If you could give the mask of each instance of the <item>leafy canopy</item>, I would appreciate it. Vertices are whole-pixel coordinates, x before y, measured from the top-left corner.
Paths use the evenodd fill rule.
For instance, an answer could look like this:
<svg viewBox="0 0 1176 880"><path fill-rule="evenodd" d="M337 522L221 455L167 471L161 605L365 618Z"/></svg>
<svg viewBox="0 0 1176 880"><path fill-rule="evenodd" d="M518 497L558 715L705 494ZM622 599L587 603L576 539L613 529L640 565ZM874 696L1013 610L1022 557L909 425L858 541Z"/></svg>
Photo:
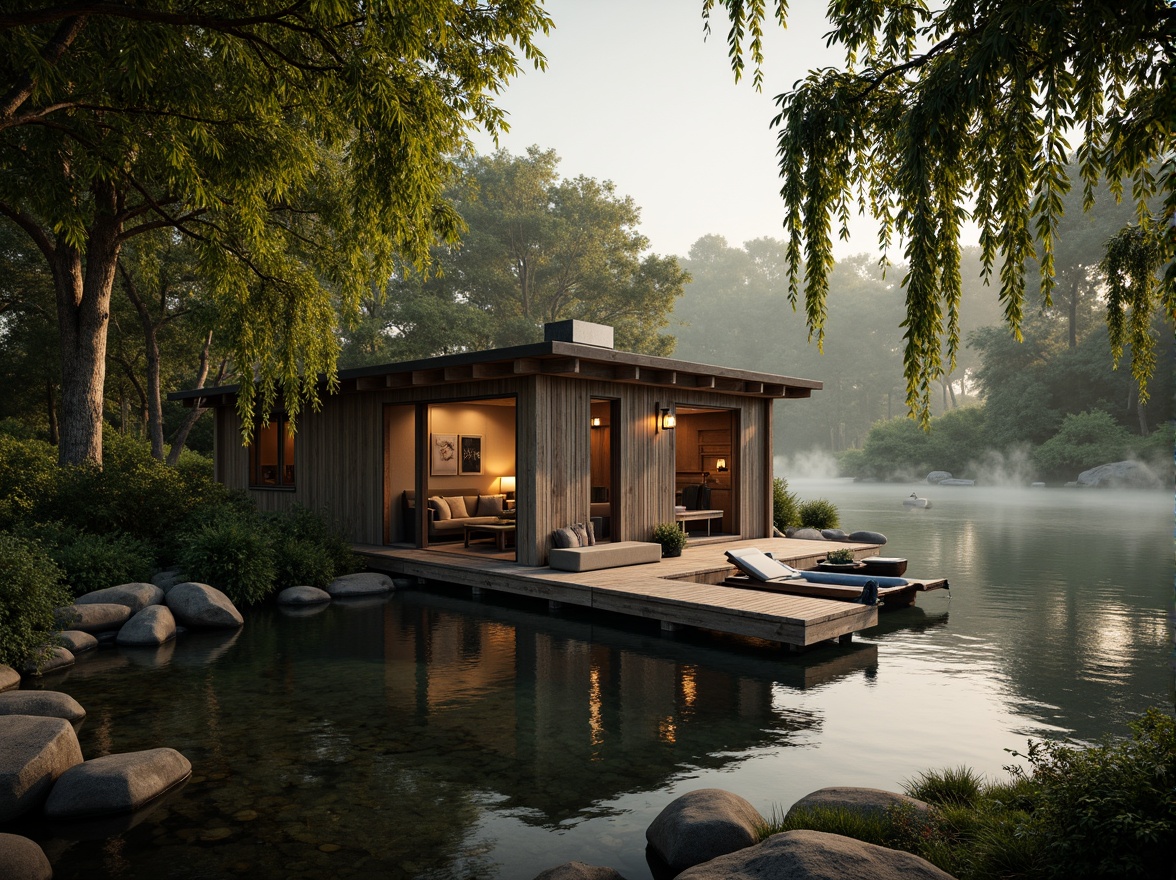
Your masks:
<svg viewBox="0 0 1176 880"><path fill-rule="evenodd" d="M335 375L337 309L352 313L372 277L387 278L394 253L423 265L435 241L455 239L463 224L442 193L474 127L497 133L506 126L493 97L520 68L518 52L541 68L545 63L531 36L551 25L537 0L499 2L352 0L307 3L152 0L137 3L59 4L18 0L0 10L0 211L30 235L52 265L64 250L76 254L74 279L58 278L59 288L78 300L109 288L118 247L134 236L162 227L175 228L197 243L199 271L207 278L229 349L242 379L255 381L264 413L284 388L287 412L298 412L298 392L313 394L318 372ZM239 395L246 426L251 424L253 395Z"/></svg>
<svg viewBox="0 0 1176 880"><path fill-rule="evenodd" d="M1149 316L1158 304L1176 321L1176 59L1176 6L1169 0L1130 0L1112 5L1070 0L1051 2L949 0L941 4L887 0L830 0L828 41L845 47L846 69L817 70L778 98L778 150L789 245L789 296L795 308L802 279L809 332L822 342L831 267L834 224L844 239L853 207L869 212L880 222L880 246L885 253L898 237L907 263L904 367L908 407L926 422L932 385L939 373L952 370L960 339L960 230L969 216L979 227L985 280L996 270L1006 323L1018 335L1025 305L1025 268L1040 241L1040 296L1049 305L1054 282L1054 237L1072 181L1065 167L1074 152L1086 210L1102 177L1136 204L1136 222L1108 252L1105 270L1112 281L1107 317L1117 353L1130 341L1135 376L1144 387L1155 363ZM737 80L750 56L760 86L765 22L787 23L787 2L777 0L771 13L762 0L717 0L731 19L727 42ZM707 27L716 0L702 0ZM1167 264L1162 282L1154 277Z"/></svg>

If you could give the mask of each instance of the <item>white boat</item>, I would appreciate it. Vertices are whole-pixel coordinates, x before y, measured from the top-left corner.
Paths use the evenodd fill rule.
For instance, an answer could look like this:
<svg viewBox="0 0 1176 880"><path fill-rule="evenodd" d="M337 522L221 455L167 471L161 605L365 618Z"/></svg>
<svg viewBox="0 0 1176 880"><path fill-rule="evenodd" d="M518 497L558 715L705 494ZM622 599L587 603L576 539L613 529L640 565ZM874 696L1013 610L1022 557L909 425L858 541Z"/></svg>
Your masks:
<svg viewBox="0 0 1176 880"><path fill-rule="evenodd" d="M930 509L932 505L929 499L919 497L913 492L909 497L903 500L903 506L908 508L917 509Z"/></svg>

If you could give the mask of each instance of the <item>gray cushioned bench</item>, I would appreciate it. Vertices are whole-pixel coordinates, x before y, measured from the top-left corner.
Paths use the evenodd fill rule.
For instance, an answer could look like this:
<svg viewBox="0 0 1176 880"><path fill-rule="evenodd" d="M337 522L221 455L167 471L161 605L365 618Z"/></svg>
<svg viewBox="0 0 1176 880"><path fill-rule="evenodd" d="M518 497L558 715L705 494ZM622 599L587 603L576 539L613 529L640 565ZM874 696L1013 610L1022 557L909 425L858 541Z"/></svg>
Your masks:
<svg viewBox="0 0 1176 880"><path fill-rule="evenodd" d="M608 543L600 543L586 547L570 548L553 548L549 553L549 565L552 569L575 572L589 571L630 565L656 562L660 561L662 548L659 543L627 541Z"/></svg>

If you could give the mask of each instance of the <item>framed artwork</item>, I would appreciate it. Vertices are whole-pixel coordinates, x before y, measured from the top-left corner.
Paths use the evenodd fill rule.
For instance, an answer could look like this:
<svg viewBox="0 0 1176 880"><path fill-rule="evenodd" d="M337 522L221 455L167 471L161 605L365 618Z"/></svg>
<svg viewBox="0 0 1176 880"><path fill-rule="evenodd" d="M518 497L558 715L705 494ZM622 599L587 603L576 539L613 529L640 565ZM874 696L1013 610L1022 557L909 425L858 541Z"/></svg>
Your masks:
<svg viewBox="0 0 1176 880"><path fill-rule="evenodd" d="M463 475L470 474L482 474L482 435L464 435L460 435L460 468L459 472Z"/></svg>
<svg viewBox="0 0 1176 880"><path fill-rule="evenodd" d="M459 474L458 447L458 434L432 433L430 440L430 474L434 476L450 476Z"/></svg>

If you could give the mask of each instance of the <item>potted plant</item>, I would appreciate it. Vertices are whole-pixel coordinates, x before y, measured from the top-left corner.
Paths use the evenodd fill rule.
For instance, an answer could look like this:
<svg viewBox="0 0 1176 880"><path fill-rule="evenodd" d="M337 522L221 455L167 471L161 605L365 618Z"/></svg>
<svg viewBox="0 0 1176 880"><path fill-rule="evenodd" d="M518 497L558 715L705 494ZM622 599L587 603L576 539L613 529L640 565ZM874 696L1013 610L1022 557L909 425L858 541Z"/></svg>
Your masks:
<svg viewBox="0 0 1176 880"><path fill-rule="evenodd" d="M664 522L656 525L653 531L653 541L662 545L662 557L679 557L687 542L687 535L676 522Z"/></svg>
<svg viewBox="0 0 1176 880"><path fill-rule="evenodd" d="M817 569L828 571L852 571L864 567L863 563L857 562L851 549L847 548L839 548L828 552L824 560L819 561Z"/></svg>

